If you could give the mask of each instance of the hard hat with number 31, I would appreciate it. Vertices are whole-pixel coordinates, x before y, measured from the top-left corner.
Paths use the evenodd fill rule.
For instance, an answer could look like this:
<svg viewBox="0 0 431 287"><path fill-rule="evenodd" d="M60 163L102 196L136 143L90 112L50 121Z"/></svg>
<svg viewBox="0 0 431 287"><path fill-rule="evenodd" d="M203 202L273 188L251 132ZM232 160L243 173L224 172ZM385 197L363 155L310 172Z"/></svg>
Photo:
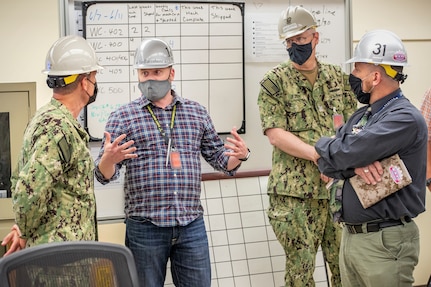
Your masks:
<svg viewBox="0 0 431 287"><path fill-rule="evenodd" d="M354 63L359 62L377 65L383 67L387 75L403 84L407 77L408 76L402 73L403 67L408 66L407 57L407 52L400 38L392 32L387 30L374 30L365 34L360 40L354 51L354 56L345 63Z"/></svg>
<svg viewBox="0 0 431 287"><path fill-rule="evenodd" d="M361 62L382 65L400 66L402 67L407 66L407 55L406 50L400 38L392 32L387 30L375 30L367 33L361 38L355 49L353 57L346 62L349 63Z"/></svg>

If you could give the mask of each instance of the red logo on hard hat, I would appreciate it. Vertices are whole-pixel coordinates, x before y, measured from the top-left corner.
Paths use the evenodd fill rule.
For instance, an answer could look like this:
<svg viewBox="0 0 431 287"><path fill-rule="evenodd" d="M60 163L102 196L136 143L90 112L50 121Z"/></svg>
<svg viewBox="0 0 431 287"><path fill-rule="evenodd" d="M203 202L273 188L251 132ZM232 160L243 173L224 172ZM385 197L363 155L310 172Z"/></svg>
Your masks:
<svg viewBox="0 0 431 287"><path fill-rule="evenodd" d="M393 58L394 61L401 62L406 62L407 58L406 60L406 55L402 52L401 51L399 52L394 53Z"/></svg>

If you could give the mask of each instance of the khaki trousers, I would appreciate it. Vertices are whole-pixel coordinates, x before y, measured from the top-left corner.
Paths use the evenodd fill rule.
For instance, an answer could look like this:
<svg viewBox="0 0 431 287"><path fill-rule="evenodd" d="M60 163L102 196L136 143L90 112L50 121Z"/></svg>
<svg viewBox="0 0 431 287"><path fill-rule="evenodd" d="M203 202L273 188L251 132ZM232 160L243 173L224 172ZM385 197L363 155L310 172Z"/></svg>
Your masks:
<svg viewBox="0 0 431 287"><path fill-rule="evenodd" d="M350 234L345 226L343 229L340 252L340 267L342 287L410 287L414 284L413 271L418 262L419 252L419 231L417 225L412 221L401 225L388 227L376 232L354 234Z"/></svg>

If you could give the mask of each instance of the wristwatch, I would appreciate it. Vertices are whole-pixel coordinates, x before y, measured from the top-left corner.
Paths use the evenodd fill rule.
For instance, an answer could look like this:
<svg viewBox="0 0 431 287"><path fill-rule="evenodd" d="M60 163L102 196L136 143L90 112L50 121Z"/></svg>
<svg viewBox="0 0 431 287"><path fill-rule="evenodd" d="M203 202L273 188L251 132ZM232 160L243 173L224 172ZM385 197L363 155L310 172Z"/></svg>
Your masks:
<svg viewBox="0 0 431 287"><path fill-rule="evenodd" d="M249 148L247 148L248 152L245 158L238 159L241 161L247 161L249 158L251 153Z"/></svg>
<svg viewBox="0 0 431 287"><path fill-rule="evenodd" d="M426 185L428 188L431 184L431 178L428 178L426 181Z"/></svg>

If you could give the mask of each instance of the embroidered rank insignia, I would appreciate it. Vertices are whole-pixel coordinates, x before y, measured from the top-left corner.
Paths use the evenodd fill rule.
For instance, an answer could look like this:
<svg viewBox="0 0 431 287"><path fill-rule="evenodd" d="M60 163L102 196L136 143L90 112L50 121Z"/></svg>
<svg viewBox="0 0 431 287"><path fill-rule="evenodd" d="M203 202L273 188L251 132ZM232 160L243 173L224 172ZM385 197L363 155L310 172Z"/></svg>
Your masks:
<svg viewBox="0 0 431 287"><path fill-rule="evenodd" d="M268 78L263 80L260 83L261 85L266 91L268 93L271 95L274 95L278 93L279 91L279 89L271 79Z"/></svg>

